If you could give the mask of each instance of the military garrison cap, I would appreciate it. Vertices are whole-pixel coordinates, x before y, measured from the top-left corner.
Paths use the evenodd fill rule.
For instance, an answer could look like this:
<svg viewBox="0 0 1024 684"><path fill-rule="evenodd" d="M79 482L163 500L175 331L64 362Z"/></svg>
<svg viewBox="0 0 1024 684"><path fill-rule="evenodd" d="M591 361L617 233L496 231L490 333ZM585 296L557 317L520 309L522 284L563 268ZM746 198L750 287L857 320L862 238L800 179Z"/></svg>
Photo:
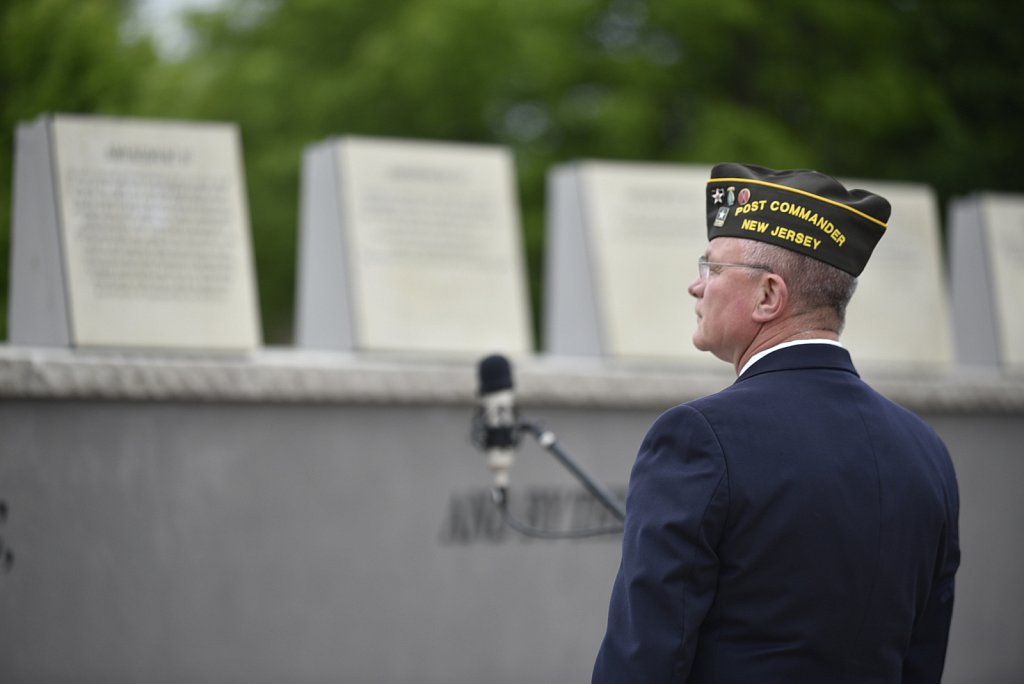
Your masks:
<svg viewBox="0 0 1024 684"><path fill-rule="evenodd" d="M885 232L891 209L889 202L880 196L861 189L848 190L834 178L812 170L774 170L755 165L724 163L713 167L708 184L707 206L708 216L708 240L724 236L759 240L810 256L856 276L862 272L877 242Z"/></svg>

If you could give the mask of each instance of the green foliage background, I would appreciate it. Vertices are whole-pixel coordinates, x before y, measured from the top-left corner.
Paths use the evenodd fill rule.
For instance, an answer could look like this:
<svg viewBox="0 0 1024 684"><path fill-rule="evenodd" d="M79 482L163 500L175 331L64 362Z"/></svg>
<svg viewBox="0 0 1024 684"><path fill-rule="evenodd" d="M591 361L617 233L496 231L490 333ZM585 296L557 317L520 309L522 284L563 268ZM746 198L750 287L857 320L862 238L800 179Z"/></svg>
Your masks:
<svg viewBox="0 0 1024 684"><path fill-rule="evenodd" d="M535 312L540 310L545 174L555 163L578 158L687 162L747 161L775 167L813 167L835 175L926 182L937 190L943 207L951 197L980 190L1024 191L1019 121L1024 110L1024 43L1017 35L1024 22L1024 4L977 0L779 0L769 3L753 0L227 0L219 11L190 14L191 49L177 58L160 57L151 38L133 29L131 0L0 0L0 336L5 336L14 127L47 111L237 121L241 125L266 342L283 345L291 340L300 159L304 146L333 135L356 134L504 144L512 148L516 159Z"/></svg>

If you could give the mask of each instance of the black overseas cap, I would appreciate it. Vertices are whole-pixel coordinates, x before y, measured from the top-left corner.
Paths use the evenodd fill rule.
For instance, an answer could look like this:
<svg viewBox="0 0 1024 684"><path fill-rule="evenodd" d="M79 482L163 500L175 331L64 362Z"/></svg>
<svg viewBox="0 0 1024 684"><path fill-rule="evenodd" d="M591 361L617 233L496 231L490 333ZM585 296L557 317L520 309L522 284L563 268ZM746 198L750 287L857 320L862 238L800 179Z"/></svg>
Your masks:
<svg viewBox="0 0 1024 684"><path fill-rule="evenodd" d="M825 262L855 276L862 272L876 244L885 232L891 211L890 203L881 196L859 189L848 190L836 179L812 170L776 170L749 164L723 163L713 167L707 190L708 238L733 237L758 240L779 246Z"/></svg>

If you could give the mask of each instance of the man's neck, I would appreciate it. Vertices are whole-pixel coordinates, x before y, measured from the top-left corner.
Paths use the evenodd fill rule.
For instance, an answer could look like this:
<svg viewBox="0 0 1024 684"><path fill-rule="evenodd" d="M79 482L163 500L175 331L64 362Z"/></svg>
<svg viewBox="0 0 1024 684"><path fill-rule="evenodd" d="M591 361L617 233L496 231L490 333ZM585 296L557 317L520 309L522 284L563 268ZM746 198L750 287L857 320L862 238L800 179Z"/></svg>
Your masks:
<svg viewBox="0 0 1024 684"><path fill-rule="evenodd" d="M838 340L826 338L814 338L812 339L803 339L784 342L759 352L750 357L737 372L737 377L742 375L760 359L778 350L797 345L808 344L829 344L842 347L841 343Z"/></svg>
<svg viewBox="0 0 1024 684"><path fill-rule="evenodd" d="M825 341L838 343L839 335L836 331L816 326L806 328L789 326L783 328L767 329L764 325L734 365L738 377L756 355L759 358L768 352L785 344L815 341Z"/></svg>

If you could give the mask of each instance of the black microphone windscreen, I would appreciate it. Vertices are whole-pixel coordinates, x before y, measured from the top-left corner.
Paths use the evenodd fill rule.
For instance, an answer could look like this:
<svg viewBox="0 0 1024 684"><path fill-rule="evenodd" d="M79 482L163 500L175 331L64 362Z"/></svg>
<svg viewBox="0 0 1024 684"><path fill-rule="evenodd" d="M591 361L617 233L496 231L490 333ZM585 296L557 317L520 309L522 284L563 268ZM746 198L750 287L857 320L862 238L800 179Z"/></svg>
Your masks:
<svg viewBox="0 0 1024 684"><path fill-rule="evenodd" d="M481 396L500 391L511 389L513 385L510 363L506 357L497 354L486 357L480 361L478 369L479 373L479 391Z"/></svg>

